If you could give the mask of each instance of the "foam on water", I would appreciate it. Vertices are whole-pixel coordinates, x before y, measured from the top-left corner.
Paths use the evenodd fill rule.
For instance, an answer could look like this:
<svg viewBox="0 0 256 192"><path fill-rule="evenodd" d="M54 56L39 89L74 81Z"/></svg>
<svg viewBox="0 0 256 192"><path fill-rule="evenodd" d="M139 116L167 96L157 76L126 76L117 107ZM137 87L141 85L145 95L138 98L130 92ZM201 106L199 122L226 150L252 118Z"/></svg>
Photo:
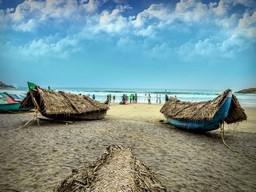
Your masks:
<svg viewBox="0 0 256 192"><path fill-rule="evenodd" d="M195 102L211 100L220 94L224 91L208 90L185 90L151 89L122 89L112 88L114 89L108 88L56 88L53 90L60 91L68 92L70 93L90 96L92 99L92 95L95 95L96 99L101 102L106 101L107 95L111 95L112 99L115 94L116 99L115 102L117 103L121 102L123 94L131 95L137 93L138 103L147 103L147 95L150 94L152 103L156 103L157 97L161 96L161 102L164 103L166 93L170 97L174 97L176 96L179 100ZM245 107L256 107L256 94L248 94L234 93L237 97L241 105ZM18 89L4 89L0 90L2 92L8 92L21 95L26 95L28 88L20 88Z"/></svg>

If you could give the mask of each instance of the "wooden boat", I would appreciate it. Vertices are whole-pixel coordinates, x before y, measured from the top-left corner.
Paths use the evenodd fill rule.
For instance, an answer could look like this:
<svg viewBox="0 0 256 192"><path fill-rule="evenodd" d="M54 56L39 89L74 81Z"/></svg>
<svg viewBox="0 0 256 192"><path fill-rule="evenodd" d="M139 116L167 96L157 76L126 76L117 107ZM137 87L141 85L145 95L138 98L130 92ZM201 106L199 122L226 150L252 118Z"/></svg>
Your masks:
<svg viewBox="0 0 256 192"><path fill-rule="evenodd" d="M21 104L20 103L15 101L10 97L6 94L4 93L0 93L0 111L2 112L17 111L18 111Z"/></svg>
<svg viewBox="0 0 256 192"><path fill-rule="evenodd" d="M229 124L238 122L248 119L244 111L241 107L236 97L233 95L231 90L226 90L220 95L214 99L209 101L203 102L194 102L196 103L188 102L183 102L175 98L170 98L164 105L161 109L160 112L164 114L168 122L175 127L191 131L209 131L217 129L225 122Z"/></svg>
<svg viewBox="0 0 256 192"><path fill-rule="evenodd" d="M61 91L57 92L52 90L47 90L40 87L32 83L28 82L29 92L23 103L22 101L22 106L35 106L40 112L44 116L48 118L59 120L92 120L101 119L105 117L106 113L109 108L108 105L104 104L92 99L87 96L83 96L69 93L66 93Z"/></svg>
<svg viewBox="0 0 256 192"><path fill-rule="evenodd" d="M21 103L17 101L14 100L11 96L6 93L0 93L0 112L9 112L26 111L31 110L31 108L21 107Z"/></svg>
<svg viewBox="0 0 256 192"><path fill-rule="evenodd" d="M10 93L4 92L6 94L10 97L15 101L17 102L21 102L24 98L24 96L19 94Z"/></svg>

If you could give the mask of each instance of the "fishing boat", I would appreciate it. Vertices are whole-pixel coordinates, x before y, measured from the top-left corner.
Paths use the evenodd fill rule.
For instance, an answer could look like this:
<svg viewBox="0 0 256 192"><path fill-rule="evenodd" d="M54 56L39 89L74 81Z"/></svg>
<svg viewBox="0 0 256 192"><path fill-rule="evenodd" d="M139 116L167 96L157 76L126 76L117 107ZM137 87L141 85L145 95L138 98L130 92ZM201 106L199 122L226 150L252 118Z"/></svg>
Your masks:
<svg viewBox="0 0 256 192"><path fill-rule="evenodd" d="M14 98L9 95L10 94L4 93L0 93L0 112L9 112L26 111L31 110L31 108L23 107L21 107L21 103L20 102L13 99Z"/></svg>
<svg viewBox="0 0 256 192"><path fill-rule="evenodd" d="M98 101L94 100L87 96L78 95L64 92L60 91L49 90L41 88L34 83L28 82L29 92L26 97L22 102L22 106L27 107L33 106L44 116L51 119L62 120L92 120L101 119L105 117L106 113L109 108L108 105L101 103Z"/></svg>
<svg viewBox="0 0 256 192"><path fill-rule="evenodd" d="M219 128L225 121L227 124L239 122L243 121L247 119L247 117L244 111L240 105L237 98L232 94L232 90L228 89L218 96L212 100L203 102L187 102L181 101L175 98L170 97L170 98L163 106L159 112L163 113L167 121L172 125L178 128L191 131L211 131Z"/></svg>
<svg viewBox="0 0 256 192"><path fill-rule="evenodd" d="M11 93L3 92L6 94L10 97L15 101L17 102L21 102L25 97L24 96L20 94Z"/></svg>
<svg viewBox="0 0 256 192"><path fill-rule="evenodd" d="M0 93L0 112L16 111L18 111L21 104L20 103L15 101L10 97L6 94L4 93Z"/></svg>

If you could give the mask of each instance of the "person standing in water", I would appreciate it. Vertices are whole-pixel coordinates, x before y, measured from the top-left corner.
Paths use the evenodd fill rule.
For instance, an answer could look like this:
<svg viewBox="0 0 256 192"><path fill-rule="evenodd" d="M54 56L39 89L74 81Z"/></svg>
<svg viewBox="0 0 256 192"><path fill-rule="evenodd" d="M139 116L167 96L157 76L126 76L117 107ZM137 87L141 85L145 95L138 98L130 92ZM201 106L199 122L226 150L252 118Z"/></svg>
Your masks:
<svg viewBox="0 0 256 192"><path fill-rule="evenodd" d="M152 95L148 94L148 104L151 104L151 96Z"/></svg>

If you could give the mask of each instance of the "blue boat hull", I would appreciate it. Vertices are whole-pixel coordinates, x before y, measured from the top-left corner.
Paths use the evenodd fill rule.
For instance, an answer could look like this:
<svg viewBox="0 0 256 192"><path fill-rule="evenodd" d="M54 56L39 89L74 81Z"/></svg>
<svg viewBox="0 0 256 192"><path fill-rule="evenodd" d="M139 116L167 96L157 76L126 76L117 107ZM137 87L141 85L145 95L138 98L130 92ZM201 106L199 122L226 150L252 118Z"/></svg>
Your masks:
<svg viewBox="0 0 256 192"><path fill-rule="evenodd" d="M178 128L190 131L199 132L205 131L209 131L214 130L219 128L222 123L224 123L224 119L228 116L228 114L232 99L232 97L227 97L219 109L211 120L204 120L198 121L184 120L174 119L167 116L165 116L168 122L174 126Z"/></svg>

